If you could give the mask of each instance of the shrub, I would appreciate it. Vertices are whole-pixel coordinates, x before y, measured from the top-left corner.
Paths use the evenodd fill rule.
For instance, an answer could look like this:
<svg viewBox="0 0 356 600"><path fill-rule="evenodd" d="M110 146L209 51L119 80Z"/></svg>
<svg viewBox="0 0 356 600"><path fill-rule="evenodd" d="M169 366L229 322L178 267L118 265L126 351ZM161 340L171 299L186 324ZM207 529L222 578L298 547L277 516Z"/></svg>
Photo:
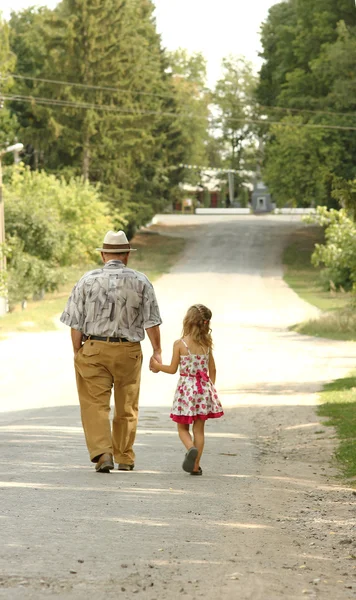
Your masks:
<svg viewBox="0 0 356 600"><path fill-rule="evenodd" d="M99 189L79 178L73 178L69 182L43 172L34 172L22 166L10 168L6 173L4 190L6 237L8 264L8 291L10 304L32 296L56 289L61 280L60 267L68 265L88 264L97 260L98 254L95 249L107 230L114 226L110 217L108 205L101 200Z"/></svg>
<svg viewBox="0 0 356 600"><path fill-rule="evenodd" d="M325 228L325 244L316 244L314 252L312 256L312 262L315 266L324 265L322 276L329 289L343 289L345 290L356 289L356 225L353 220L349 218L348 214L344 208L339 211L333 209L329 210L325 207L318 207L315 215L311 215L305 218L305 222L316 223Z"/></svg>

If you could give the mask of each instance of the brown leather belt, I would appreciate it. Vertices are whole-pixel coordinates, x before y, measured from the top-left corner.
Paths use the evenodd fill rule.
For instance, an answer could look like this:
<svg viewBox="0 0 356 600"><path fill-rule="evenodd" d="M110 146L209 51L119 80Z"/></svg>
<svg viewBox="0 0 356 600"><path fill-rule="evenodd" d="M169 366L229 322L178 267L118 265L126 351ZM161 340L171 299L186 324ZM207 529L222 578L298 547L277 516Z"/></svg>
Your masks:
<svg viewBox="0 0 356 600"><path fill-rule="evenodd" d="M109 342L129 342L131 341L126 338L112 337L104 337L93 335L86 335L84 336L86 340L102 341Z"/></svg>

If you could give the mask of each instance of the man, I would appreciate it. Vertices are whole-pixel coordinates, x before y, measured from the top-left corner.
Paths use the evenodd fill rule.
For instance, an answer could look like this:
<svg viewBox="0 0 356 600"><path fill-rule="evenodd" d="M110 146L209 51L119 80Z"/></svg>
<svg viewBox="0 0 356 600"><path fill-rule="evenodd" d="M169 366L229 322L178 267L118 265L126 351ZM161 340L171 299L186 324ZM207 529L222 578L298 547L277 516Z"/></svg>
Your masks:
<svg viewBox="0 0 356 600"><path fill-rule="evenodd" d="M130 245L124 232L109 231L105 236L102 248L98 248L105 266L86 273L74 287L61 318L62 322L71 328L77 386L81 410L82 422L89 454L97 472L108 473L114 468L114 457L120 470L131 471L134 467L135 455L133 449L137 425L142 355L140 342L144 339L146 330L153 349L153 356L161 363L160 330L161 318L153 287L145 275L127 267L130 252L135 250ZM114 389L115 412L111 431L109 415L112 386Z"/></svg>

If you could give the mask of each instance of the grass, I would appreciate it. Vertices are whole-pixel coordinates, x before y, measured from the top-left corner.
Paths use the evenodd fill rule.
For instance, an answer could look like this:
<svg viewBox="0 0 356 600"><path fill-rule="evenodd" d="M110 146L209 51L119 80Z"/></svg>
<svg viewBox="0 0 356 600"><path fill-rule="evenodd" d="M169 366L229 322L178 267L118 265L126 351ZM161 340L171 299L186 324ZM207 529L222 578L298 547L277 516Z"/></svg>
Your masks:
<svg viewBox="0 0 356 600"><path fill-rule="evenodd" d="M29 302L27 308L23 311L20 306L0 319L0 339L10 332L34 332L56 330L55 318L62 312L73 285L86 271L97 267L99 265L87 265L80 267L69 267L62 270L66 281L55 293L47 294L43 301ZM131 242L133 247L137 248L137 252L132 252L130 257L129 266L134 269L145 273L152 282L161 275L169 271L176 261L185 244L184 239L147 232L139 232Z"/></svg>
<svg viewBox="0 0 356 600"><path fill-rule="evenodd" d="M356 370L347 377L325 385L324 389L321 395L321 404L318 409L318 414L329 419L324 425L336 427L337 434L340 439L340 443L335 453L335 455L341 466L343 475L349 478L356 478Z"/></svg>
<svg viewBox="0 0 356 600"><path fill-rule="evenodd" d="M325 290L321 282L320 273L321 269L313 267L311 263L311 257L316 243L323 243L324 239L322 229L318 227L310 227L298 230L292 235L284 252L283 261L285 271L284 280L302 299L320 309L323 313L318 319L310 320L294 326L293 330L303 334L339 340L356 340L356 312L352 301L353 297L350 293L330 291Z"/></svg>
<svg viewBox="0 0 356 600"><path fill-rule="evenodd" d="M307 321L292 328L300 333L333 339L344 340L356 340L356 316L351 294L325 291L320 280L320 270L312 267L310 260L316 243L323 243L323 231L317 227L311 227L296 231L291 238L289 244L284 253L283 260L285 268L285 280L300 297L319 308L323 313L319 319ZM340 442L335 455L341 466L343 475L349 478L356 478L356 370L348 377L326 384L320 398L321 402L317 412L320 416L329 418L323 425L335 427ZM318 430L316 434L322 434L324 430Z"/></svg>

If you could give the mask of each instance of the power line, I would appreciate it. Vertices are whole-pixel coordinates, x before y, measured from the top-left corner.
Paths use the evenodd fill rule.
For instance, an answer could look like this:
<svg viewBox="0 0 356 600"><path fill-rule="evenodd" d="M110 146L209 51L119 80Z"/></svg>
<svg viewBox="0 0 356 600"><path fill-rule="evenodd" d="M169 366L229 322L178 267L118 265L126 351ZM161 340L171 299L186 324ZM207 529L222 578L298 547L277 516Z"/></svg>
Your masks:
<svg viewBox="0 0 356 600"><path fill-rule="evenodd" d="M193 170L202 171L210 171L216 173L237 173L235 174L241 173L241 171L229 168L220 168L216 167L204 166L185 164L180 164L179 167L182 168Z"/></svg>
<svg viewBox="0 0 356 600"><path fill-rule="evenodd" d="M91 89L99 91L105 91L116 92L134 95L141 95L162 98L170 97L171 99L172 95L167 93L159 93L141 91L129 90L125 88L121 87L115 87L85 84L77 82L71 82L59 80L55 80L43 78L37 78L26 76L11 74L9 74L9 77L16 79L33 81L46 83L50 83L58 85L62 85L72 87L76 87L84 89Z"/></svg>
<svg viewBox="0 0 356 600"><path fill-rule="evenodd" d="M71 82L60 80L42 78L38 78L14 74L9 74L9 77L16 79L33 81L80 88L85 89L91 89L99 91L108 91L134 95L135 96L147 96L161 98L172 97L170 94L149 92L142 91L128 90L122 87L115 87L85 84L77 82ZM335 116L356 117L356 112L351 113L334 111L319 109L313 109L295 108L283 106L268 106L257 103L257 107L258 107L267 111L269 110L291 112L300 113L321 114ZM251 106L247 103L244 103L245 106ZM1 80L6 78L0 76Z"/></svg>
<svg viewBox="0 0 356 600"><path fill-rule="evenodd" d="M343 116L356 118L356 112L351 113L331 111L328 111L320 109L310 109L294 108L288 107L270 106L258 104L258 107L266 110L283 111L289 112L304 113L318 114L334 116Z"/></svg>
<svg viewBox="0 0 356 600"><path fill-rule="evenodd" d="M69 108L93 109L122 114L128 116L132 115L137 117L143 115L171 117L174 118L190 118L202 120L207 120L207 117L201 116L191 113L183 113L137 109L133 110L121 108L109 105L102 105L86 103L82 103L42 97L36 97L21 95L1 95L4 99L16 102L22 102L35 103L41 105L55 106ZM256 119L238 118L230 117L228 121L249 125L277 125L286 127L324 129L333 130L356 131L356 127L335 125L308 123L292 123L275 120L265 119ZM216 127L221 127L219 120L216 120ZM214 119L209 122L214 125Z"/></svg>
<svg viewBox="0 0 356 600"><path fill-rule="evenodd" d="M110 105L102 105L91 103L70 101L52 98L40 97L24 95L9 95L3 94L2 97L7 100L18 102L24 102L63 107L101 110L109 112L122 113L128 115L138 116L141 115L157 115L164 116L200 118L206 118L197 116L191 113L179 113L141 109L126 109Z"/></svg>

